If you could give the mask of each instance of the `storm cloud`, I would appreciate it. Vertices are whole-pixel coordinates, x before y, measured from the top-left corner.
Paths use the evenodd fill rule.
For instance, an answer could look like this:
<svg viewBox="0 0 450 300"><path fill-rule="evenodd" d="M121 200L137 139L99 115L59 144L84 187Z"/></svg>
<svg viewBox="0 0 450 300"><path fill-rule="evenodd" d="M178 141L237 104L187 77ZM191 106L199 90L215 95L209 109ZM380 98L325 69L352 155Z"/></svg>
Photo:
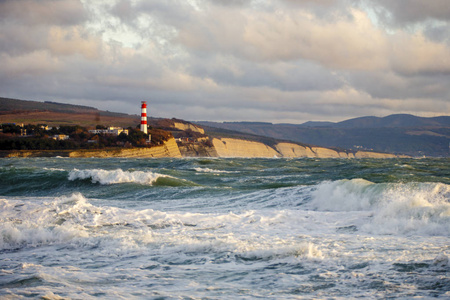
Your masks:
<svg viewBox="0 0 450 300"><path fill-rule="evenodd" d="M310 120L326 120L335 121L366 115L383 116L394 113L410 113L421 116L435 116L450 113L450 11L446 0L425 1L343 0L273 0L267 1L157 0L149 1L7 0L0 3L0 96L39 101L47 100L92 106L102 109L138 114L140 100L148 100L150 116L182 118L188 120L232 121L239 120L300 123Z"/></svg>

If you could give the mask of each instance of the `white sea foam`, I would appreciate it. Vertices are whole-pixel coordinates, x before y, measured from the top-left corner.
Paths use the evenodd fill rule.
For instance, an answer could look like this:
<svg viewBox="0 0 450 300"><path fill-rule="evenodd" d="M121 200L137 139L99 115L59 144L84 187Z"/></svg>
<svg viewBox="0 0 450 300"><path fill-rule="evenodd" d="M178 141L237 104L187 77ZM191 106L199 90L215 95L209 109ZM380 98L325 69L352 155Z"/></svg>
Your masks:
<svg viewBox="0 0 450 300"><path fill-rule="evenodd" d="M100 246L101 250L117 254L135 249L147 249L149 243L157 254L164 247L164 255L173 259L181 253L202 253L214 255L218 253L228 253L239 258L252 260L257 259L269 260L290 257L294 258L319 259L323 257L321 250L315 245L302 239L293 238L289 233L293 226L300 227L301 220L295 215L288 212L278 211L261 214L254 211L250 211L239 214L230 213L214 214L186 213L171 213L150 209L134 210L92 205L82 194L74 194L70 196L36 201L0 200L0 219L4 221L0 226L0 250L58 244L63 243L78 247Z"/></svg>
<svg viewBox="0 0 450 300"><path fill-rule="evenodd" d="M64 169L60 168L48 168L44 167L43 169L45 170L52 171L66 171Z"/></svg>
<svg viewBox="0 0 450 300"><path fill-rule="evenodd" d="M108 299L118 295L132 297L140 281L152 286L145 295L152 295L149 291L155 289L159 294L165 291L171 297L182 297L187 293L201 297L205 289L211 288L211 293L216 287L207 287L213 278L222 286L216 289L227 293L234 288L246 286L261 289L263 295L266 281L288 288L304 282L303 288L319 286L331 282L341 281L343 288L356 285L362 287L378 279L373 274L391 272L392 264L384 262L391 253L397 254L398 236L372 239L366 237L340 238L331 225L353 221L343 216L351 215L357 218L366 213L361 211L338 212L268 209L215 213L173 212L154 209L132 208L120 208L99 204L100 200L92 201L77 193L67 197L32 199L0 199L1 240L0 249L14 257L15 249L34 248L30 251L18 252L17 259L25 262L21 270L14 270L27 280L41 280L42 295L48 294L47 286L51 286L52 292L62 297L79 298L90 298L92 294L99 293ZM438 256L430 251L435 246L424 243L418 253L401 252L401 261L410 261L411 257L420 262L427 258L431 266L441 272L449 268L445 254ZM367 250L374 247L383 247L387 251L384 257L371 258ZM35 257L55 258L54 262L38 262ZM21 291L37 291L36 287L20 286ZM111 289L105 289L105 278L112 282ZM355 267L351 273L344 272L348 264ZM79 295L80 284L87 293ZM326 297L318 291L317 298ZM184 286L179 292L175 286ZM271 276L281 279L272 281ZM371 296L370 291L361 293ZM379 207L371 206L373 210Z"/></svg>
<svg viewBox="0 0 450 300"><path fill-rule="evenodd" d="M81 194L75 194L67 198L59 198L40 201L0 200L0 205L2 209L0 213L0 220L4 221L0 224L0 249L12 249L24 247L34 247L47 244L69 241L76 237L87 237L86 231L73 220L65 223L69 219L69 214L71 210L77 210L81 212L87 212L89 205Z"/></svg>
<svg viewBox="0 0 450 300"><path fill-rule="evenodd" d="M106 185L122 183L135 183L151 185L159 178L164 177L171 177L169 176L156 173L148 171L146 172L140 171L136 171L130 172L119 169L113 170L93 169L83 170L73 169L69 174L68 179L72 181L80 179L91 179L93 183L99 183L103 185Z"/></svg>
<svg viewBox="0 0 450 300"><path fill-rule="evenodd" d="M450 186L442 183L401 183L377 184L361 179L355 179L321 183L313 193L313 197L310 204L313 209L321 211L346 212L357 211L369 211L373 213L373 220L363 227L368 230L383 234L402 233L412 232L435 235L450 236Z"/></svg>
<svg viewBox="0 0 450 300"><path fill-rule="evenodd" d="M193 168L198 172L207 173L237 173L237 171L230 171L222 170L218 170L207 168L195 167L197 168Z"/></svg>

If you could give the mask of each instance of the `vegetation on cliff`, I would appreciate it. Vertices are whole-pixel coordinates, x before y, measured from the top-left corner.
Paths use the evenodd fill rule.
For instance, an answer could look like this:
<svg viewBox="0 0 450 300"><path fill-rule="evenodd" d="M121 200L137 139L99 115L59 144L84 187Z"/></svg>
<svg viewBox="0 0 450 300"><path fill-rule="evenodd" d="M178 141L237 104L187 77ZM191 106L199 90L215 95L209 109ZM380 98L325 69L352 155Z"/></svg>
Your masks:
<svg viewBox="0 0 450 300"><path fill-rule="evenodd" d="M128 127L128 135L122 132L118 135L102 134L97 134L89 132L87 128L76 125L74 126L61 126L52 128L46 130L46 125L34 125L30 124L23 126L12 124L2 124L0 127L0 150L55 150L78 149L102 149L110 147L149 147L159 145L172 138L171 133L160 129L150 129L149 134L145 134L136 128ZM64 135L68 139L61 139L58 135Z"/></svg>

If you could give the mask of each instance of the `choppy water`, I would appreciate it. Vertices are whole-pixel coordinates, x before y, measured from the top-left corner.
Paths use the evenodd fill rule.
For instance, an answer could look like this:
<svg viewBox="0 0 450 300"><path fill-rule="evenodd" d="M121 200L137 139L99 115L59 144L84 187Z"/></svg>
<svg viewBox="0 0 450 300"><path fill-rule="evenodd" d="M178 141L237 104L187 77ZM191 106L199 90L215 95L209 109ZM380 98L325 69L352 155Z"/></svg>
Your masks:
<svg viewBox="0 0 450 300"><path fill-rule="evenodd" d="M143 299L256 299L351 298L364 297L373 298L450 297L450 159L352 160L324 159L90 159L41 158L37 159L0 159L0 297L4 298Z"/></svg>

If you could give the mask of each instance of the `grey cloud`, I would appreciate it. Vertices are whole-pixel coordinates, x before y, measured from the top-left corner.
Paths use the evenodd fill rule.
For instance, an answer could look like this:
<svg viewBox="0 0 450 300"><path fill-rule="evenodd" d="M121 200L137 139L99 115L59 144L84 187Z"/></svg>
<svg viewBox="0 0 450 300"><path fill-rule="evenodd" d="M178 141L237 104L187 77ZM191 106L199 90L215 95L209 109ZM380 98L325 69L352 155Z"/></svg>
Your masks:
<svg viewBox="0 0 450 300"><path fill-rule="evenodd" d="M46 42L47 32L48 34L47 28L39 27L31 29L27 26L21 24L5 23L0 28L0 52L16 55L23 55L23 54L45 48Z"/></svg>
<svg viewBox="0 0 450 300"><path fill-rule="evenodd" d="M429 75L402 76L393 72L354 72L346 75L346 77L353 87L365 91L376 99L384 98L399 99L406 99L417 98L443 100L450 99L450 90L448 86L449 77L441 74Z"/></svg>
<svg viewBox="0 0 450 300"><path fill-rule="evenodd" d="M24 0L19 1L13 0L4 0L0 2L0 19L4 22L11 19L15 20L17 22L33 25L54 25L67 26L79 24L87 20L88 16L82 4L79 0L40 0L42 1Z"/></svg>
<svg viewBox="0 0 450 300"><path fill-rule="evenodd" d="M248 87L269 87L284 91L327 90L335 89L342 86L342 81L328 70L316 64L306 61L300 61L288 63L279 62L277 63L261 63L257 64L244 60L228 56L222 56L218 55L213 57L196 57L195 61L189 71L193 75L204 78L205 77L210 78L221 85Z"/></svg>
<svg viewBox="0 0 450 300"><path fill-rule="evenodd" d="M380 13L384 20L394 24L402 25L425 21L431 19L449 21L450 19L450 6L448 0L431 0L427 1L419 0L368 0L378 4L385 8L388 11L377 11Z"/></svg>
<svg viewBox="0 0 450 300"><path fill-rule="evenodd" d="M303 10L286 11L276 14L260 11L252 13L231 9L225 11L219 10L210 11L208 15L203 15L195 22L179 28L179 34L178 41L191 50L207 53L213 52L233 55L252 61L295 61L299 59L305 59L312 60L332 68L347 68L351 69L384 67L387 62L384 56L385 38L382 32L371 26L370 21L362 12L354 11L354 17L358 21L349 20L345 15L337 21L320 21ZM357 21L361 29L355 28Z"/></svg>
<svg viewBox="0 0 450 300"><path fill-rule="evenodd" d="M446 44L450 46L450 24L448 23L444 23L442 24L435 24L426 26L424 30L424 34L431 40L438 43L448 43Z"/></svg>
<svg viewBox="0 0 450 300"><path fill-rule="evenodd" d="M241 6L250 5L252 2L252 0L209 0L210 3L214 5L233 6Z"/></svg>
<svg viewBox="0 0 450 300"><path fill-rule="evenodd" d="M118 17L122 20L126 22L132 20L136 15L136 11L131 2L126 0L121 0L115 4L110 10L110 12L114 15Z"/></svg>
<svg viewBox="0 0 450 300"><path fill-rule="evenodd" d="M34 1L30 0L16 1L5 0L0 2L0 51L9 55L18 56L24 56L35 51L49 51L55 54L64 54L82 53L83 55L93 57L97 55L98 49L93 49L99 46L98 42L83 28L88 15L80 1L74 0L64 0L60 1L50 0Z"/></svg>

